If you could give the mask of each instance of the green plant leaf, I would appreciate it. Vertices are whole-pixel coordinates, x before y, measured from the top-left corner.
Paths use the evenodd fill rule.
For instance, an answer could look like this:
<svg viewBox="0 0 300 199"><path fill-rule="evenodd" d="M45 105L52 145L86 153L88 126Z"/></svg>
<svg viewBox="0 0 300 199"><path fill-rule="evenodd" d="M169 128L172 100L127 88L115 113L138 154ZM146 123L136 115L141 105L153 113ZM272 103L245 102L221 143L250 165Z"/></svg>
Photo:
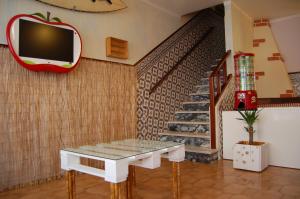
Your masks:
<svg viewBox="0 0 300 199"><path fill-rule="evenodd" d="M35 13L30 15L34 15L39 17L45 20L46 21L47 21L45 16L41 13Z"/></svg>
<svg viewBox="0 0 300 199"><path fill-rule="evenodd" d="M246 110L245 112L244 110L244 114L242 111L238 111L241 116L243 117L241 118L236 118L239 120L243 120L248 126L248 128L253 127L253 124L257 121L259 117L259 112L262 110L256 111L258 110Z"/></svg>
<svg viewBox="0 0 300 199"><path fill-rule="evenodd" d="M56 17L54 17L51 19L58 22L62 22L60 18Z"/></svg>

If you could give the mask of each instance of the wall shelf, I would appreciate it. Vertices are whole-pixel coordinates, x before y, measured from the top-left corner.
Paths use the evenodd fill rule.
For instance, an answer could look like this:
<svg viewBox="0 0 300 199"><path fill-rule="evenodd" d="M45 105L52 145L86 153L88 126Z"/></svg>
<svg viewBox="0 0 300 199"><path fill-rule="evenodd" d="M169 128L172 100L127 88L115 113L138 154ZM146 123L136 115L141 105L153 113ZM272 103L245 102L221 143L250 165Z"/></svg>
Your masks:
<svg viewBox="0 0 300 199"><path fill-rule="evenodd" d="M128 59L128 41L112 37L107 37L106 40L106 56L109 57L117 58L122 59Z"/></svg>

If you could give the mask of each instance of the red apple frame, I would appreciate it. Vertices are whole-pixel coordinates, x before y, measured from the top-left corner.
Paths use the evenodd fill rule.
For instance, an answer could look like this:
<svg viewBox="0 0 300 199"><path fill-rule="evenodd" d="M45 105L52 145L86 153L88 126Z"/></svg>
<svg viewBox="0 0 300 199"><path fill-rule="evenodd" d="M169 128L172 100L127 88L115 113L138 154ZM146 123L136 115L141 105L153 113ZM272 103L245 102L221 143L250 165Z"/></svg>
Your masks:
<svg viewBox="0 0 300 199"><path fill-rule="evenodd" d="M47 71L61 73L66 73L71 71L76 67L79 62L81 56L82 48L82 41L79 33L76 28L68 24L60 22L52 22L46 21L34 16L26 14L19 14L10 19L10 20L7 25L6 30L6 36L8 44L10 51L17 62L22 66L30 70L35 71ZM30 18L36 20L37 20L45 24L52 25L63 26L67 26L74 30L77 34L79 38L80 44L80 49L79 56L75 63L71 68L66 68L58 65L46 63L44 64L28 64L23 61L15 51L11 40L11 36L10 33L12 25L17 19L21 18L22 17Z"/></svg>

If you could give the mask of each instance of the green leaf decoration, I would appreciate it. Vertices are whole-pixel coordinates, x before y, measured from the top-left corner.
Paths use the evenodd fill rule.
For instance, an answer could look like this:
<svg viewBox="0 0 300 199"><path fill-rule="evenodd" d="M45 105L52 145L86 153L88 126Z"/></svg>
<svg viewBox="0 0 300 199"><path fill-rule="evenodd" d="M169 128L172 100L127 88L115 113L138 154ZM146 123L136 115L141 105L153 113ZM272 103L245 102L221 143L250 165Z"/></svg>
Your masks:
<svg viewBox="0 0 300 199"><path fill-rule="evenodd" d="M254 123L258 120L259 114L262 109L258 111L256 110L246 110L243 112L239 110L238 111L242 118L236 118L237 120L241 120L245 122L248 125L243 128L249 133L249 142L250 144L253 143L253 139L250 138L250 132L252 136L254 132L255 134L255 130L253 128Z"/></svg>
<svg viewBox="0 0 300 199"><path fill-rule="evenodd" d="M62 22L60 18L56 17L54 17L51 19L57 22Z"/></svg>
<svg viewBox="0 0 300 199"><path fill-rule="evenodd" d="M243 112L242 111L238 111L239 113L242 117L243 118L237 118L238 120L242 120L248 125L248 129L250 127L253 127L253 124L258 120L259 114L259 112L262 110L256 111L258 110L247 110Z"/></svg>
<svg viewBox="0 0 300 199"><path fill-rule="evenodd" d="M31 14L37 16L45 20L46 21L47 21L46 17L41 13L33 13L35 14Z"/></svg>

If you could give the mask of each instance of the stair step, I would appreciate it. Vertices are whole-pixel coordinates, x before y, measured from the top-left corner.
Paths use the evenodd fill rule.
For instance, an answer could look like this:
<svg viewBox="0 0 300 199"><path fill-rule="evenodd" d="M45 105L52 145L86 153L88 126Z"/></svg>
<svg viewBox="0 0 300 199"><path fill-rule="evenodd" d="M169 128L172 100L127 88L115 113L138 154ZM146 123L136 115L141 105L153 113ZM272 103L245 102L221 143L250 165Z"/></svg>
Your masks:
<svg viewBox="0 0 300 199"><path fill-rule="evenodd" d="M203 87L210 87L206 85L202 85L198 84L200 85L195 85L196 88Z"/></svg>
<svg viewBox="0 0 300 199"><path fill-rule="evenodd" d="M186 146L185 157L185 159L190 160L194 162L210 163L218 159L218 151L214 149L211 149L204 147Z"/></svg>
<svg viewBox="0 0 300 199"><path fill-rule="evenodd" d="M171 131L183 132L200 133L209 133L209 126L210 126L209 122L204 122L186 121L169 121L171 122L167 122L168 128Z"/></svg>
<svg viewBox="0 0 300 199"><path fill-rule="evenodd" d="M209 113L209 111L177 111L174 113Z"/></svg>
<svg viewBox="0 0 300 199"><path fill-rule="evenodd" d="M184 110L187 111L208 111L209 109L209 101L203 101L199 102L192 101L188 102L183 102L182 105Z"/></svg>
<svg viewBox="0 0 300 199"><path fill-rule="evenodd" d="M209 83L209 78L201 78L200 83L202 85L208 85Z"/></svg>
<svg viewBox="0 0 300 199"><path fill-rule="evenodd" d="M202 138L210 139L210 134L208 133L195 133L179 132L169 131L165 131L161 133L158 134L161 136L165 135L168 136L186 137Z"/></svg>
<svg viewBox="0 0 300 199"><path fill-rule="evenodd" d="M206 73L209 79L210 74L214 71L207 71Z"/></svg>
<svg viewBox="0 0 300 199"><path fill-rule="evenodd" d="M190 96L195 95L207 95L211 94L207 91L203 91L199 92L191 93Z"/></svg>
<svg viewBox="0 0 300 199"><path fill-rule="evenodd" d="M196 93L203 92L207 92L208 94L209 90L209 85L196 85L195 87L195 91Z"/></svg>
<svg viewBox="0 0 300 199"><path fill-rule="evenodd" d="M185 151L190 152L198 153L207 154L213 154L218 152L218 150L216 149L212 149L205 147L199 147L190 145L186 145L185 147Z"/></svg>
<svg viewBox="0 0 300 199"><path fill-rule="evenodd" d="M211 102L207 100L205 101L198 101L200 102L188 101L182 102L182 104L208 104Z"/></svg>
<svg viewBox="0 0 300 199"><path fill-rule="evenodd" d="M169 121L166 123L171 124L193 124L191 125L197 124L195 125L202 124L209 124L209 122L208 121L204 122L200 121Z"/></svg>
<svg viewBox="0 0 300 199"><path fill-rule="evenodd" d="M211 94L208 93L201 92L199 93L191 93L190 96L192 101L200 101L204 100L205 101L209 101L210 99L209 95Z"/></svg>
<svg viewBox="0 0 300 199"><path fill-rule="evenodd" d="M179 112L176 112L175 115L175 119L179 121L191 121L208 122L209 120L209 112L207 111L183 111Z"/></svg>
<svg viewBox="0 0 300 199"><path fill-rule="evenodd" d="M210 138L198 137L185 137L181 136L165 135L161 135L160 137L160 141L170 141L180 143L187 145L198 147L210 147Z"/></svg>

